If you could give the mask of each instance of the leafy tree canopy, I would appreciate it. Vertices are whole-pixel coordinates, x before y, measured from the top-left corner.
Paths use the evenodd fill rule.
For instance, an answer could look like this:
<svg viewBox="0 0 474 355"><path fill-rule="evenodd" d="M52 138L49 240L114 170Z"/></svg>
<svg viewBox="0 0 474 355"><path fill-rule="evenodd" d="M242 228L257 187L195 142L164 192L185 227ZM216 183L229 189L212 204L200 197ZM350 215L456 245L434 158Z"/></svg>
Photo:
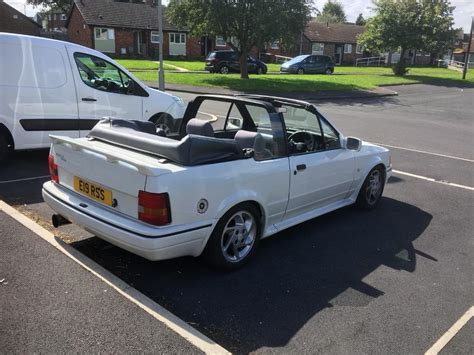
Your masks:
<svg viewBox="0 0 474 355"><path fill-rule="evenodd" d="M189 29L191 34L198 36L206 35L213 36L223 36L229 44L232 47L240 53L241 78L248 78L247 63L246 57L253 46L262 47L266 44L277 40L290 43L303 31L312 10L312 0L262 0L258 1L250 0L171 0L167 11L167 15L170 21L179 27Z"/></svg>
<svg viewBox="0 0 474 355"><path fill-rule="evenodd" d="M71 8L73 4L73 0L27 0L27 3L32 5L37 6L43 7L44 11L42 12L46 13L52 10L61 10L62 12L67 14Z"/></svg>
<svg viewBox="0 0 474 355"><path fill-rule="evenodd" d="M358 25L362 26L366 25L366 21L367 22L365 18L363 17L362 13L360 13L357 18L355 24Z"/></svg>
<svg viewBox="0 0 474 355"><path fill-rule="evenodd" d="M342 5L339 1L328 0L325 4L322 11L318 15L316 18L316 21L326 23L324 22L333 23L343 23L347 21L345 13Z"/></svg>
<svg viewBox="0 0 474 355"><path fill-rule="evenodd" d="M401 59L407 49L417 49L440 54L447 50L453 43L458 30L454 29L453 10L449 0L374 0L374 6L375 16L368 20L365 32L358 36L358 43L371 51L384 52L395 52L400 48Z"/></svg>

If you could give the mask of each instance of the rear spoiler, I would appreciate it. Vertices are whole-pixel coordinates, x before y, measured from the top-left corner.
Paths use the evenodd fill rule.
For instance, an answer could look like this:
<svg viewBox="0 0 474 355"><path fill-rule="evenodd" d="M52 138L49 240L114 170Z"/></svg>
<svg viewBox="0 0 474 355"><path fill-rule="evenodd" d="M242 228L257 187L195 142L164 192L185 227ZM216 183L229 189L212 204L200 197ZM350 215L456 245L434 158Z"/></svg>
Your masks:
<svg viewBox="0 0 474 355"><path fill-rule="evenodd" d="M111 153L104 149L93 146L86 141L79 141L75 139L63 136L50 135L50 139L53 144L60 145L66 145L70 146L73 150L78 151L88 151L96 153L105 156L107 162L116 164L121 162L130 165L134 167L142 174L148 176L157 176L159 175L156 170L131 157Z"/></svg>

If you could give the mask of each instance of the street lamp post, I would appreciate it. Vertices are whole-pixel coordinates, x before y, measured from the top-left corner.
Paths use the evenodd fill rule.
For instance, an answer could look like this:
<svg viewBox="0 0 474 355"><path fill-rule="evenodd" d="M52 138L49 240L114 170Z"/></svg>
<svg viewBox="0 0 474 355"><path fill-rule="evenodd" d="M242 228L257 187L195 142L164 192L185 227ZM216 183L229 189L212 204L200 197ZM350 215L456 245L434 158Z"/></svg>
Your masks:
<svg viewBox="0 0 474 355"><path fill-rule="evenodd" d="M159 89L164 92L164 80L163 59L163 31L162 10L162 0L158 0L158 19L159 39L160 37L159 46L159 69L158 73Z"/></svg>
<svg viewBox="0 0 474 355"><path fill-rule="evenodd" d="M465 80L467 69L467 68L469 64L469 60L471 45L473 33L474 19L474 17L473 16L471 24L471 28L467 50L465 54L465 63L464 63L462 79Z"/></svg>

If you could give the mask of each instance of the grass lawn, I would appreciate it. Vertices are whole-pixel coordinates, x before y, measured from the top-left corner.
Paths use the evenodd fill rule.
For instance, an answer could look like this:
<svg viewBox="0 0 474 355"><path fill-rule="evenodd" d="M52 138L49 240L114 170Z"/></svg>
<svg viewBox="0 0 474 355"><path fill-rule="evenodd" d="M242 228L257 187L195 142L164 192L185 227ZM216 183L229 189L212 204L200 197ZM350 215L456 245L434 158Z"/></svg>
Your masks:
<svg viewBox="0 0 474 355"><path fill-rule="evenodd" d="M123 66L129 70L157 70L160 64L154 61L153 61L141 59L117 59L116 61ZM164 69L166 70L170 70L174 69L174 68L167 66L166 62L164 62Z"/></svg>
<svg viewBox="0 0 474 355"><path fill-rule="evenodd" d="M281 74L251 75L250 80L241 80L238 74L230 74L226 75L205 73L194 74L178 73L166 73L165 82L172 84L179 84L195 86L216 87L240 91L285 92L299 91L342 90L372 89L379 86L396 84L429 83L441 85L451 85L461 83L461 72L440 68L429 68L419 67L411 68L408 74L402 78L393 75L390 68L342 67L336 67L335 75L299 75ZM138 72L134 74L143 81L156 81L156 74L151 72ZM474 72L468 72L466 83L474 84Z"/></svg>

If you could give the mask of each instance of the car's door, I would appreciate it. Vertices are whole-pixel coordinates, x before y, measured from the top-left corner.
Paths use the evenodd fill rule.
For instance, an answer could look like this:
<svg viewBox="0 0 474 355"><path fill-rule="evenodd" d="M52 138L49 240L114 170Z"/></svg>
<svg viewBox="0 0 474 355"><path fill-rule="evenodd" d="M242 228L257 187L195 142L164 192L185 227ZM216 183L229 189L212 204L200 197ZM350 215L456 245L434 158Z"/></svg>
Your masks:
<svg viewBox="0 0 474 355"><path fill-rule="evenodd" d="M322 73L324 72L324 68L325 64L324 61L324 57L322 56L315 56L315 61L314 72L317 73Z"/></svg>
<svg viewBox="0 0 474 355"><path fill-rule="evenodd" d="M96 121L104 117L141 120L143 119L143 94L127 89L135 82L116 66L109 62L101 58L89 54L79 53L75 53L69 53L70 57L76 84L76 92L79 111L79 119L81 131L81 136L86 134L92 127Z"/></svg>
<svg viewBox="0 0 474 355"><path fill-rule="evenodd" d="M230 65L230 68L234 71L240 72L240 66L239 57L238 53L234 52L235 53L230 53L230 57L229 61Z"/></svg>
<svg viewBox="0 0 474 355"><path fill-rule="evenodd" d="M300 153L296 152L290 154L289 162L290 166L290 187L289 200L285 217L287 219L337 202L346 198L354 179L355 159L353 151L342 148L341 140L337 131L321 116L301 108L295 108L284 114L288 132L311 132L316 139L314 144L309 151Z"/></svg>
<svg viewBox="0 0 474 355"><path fill-rule="evenodd" d="M247 60L248 72L254 73L257 72L257 64L256 60L249 56L248 55Z"/></svg>

